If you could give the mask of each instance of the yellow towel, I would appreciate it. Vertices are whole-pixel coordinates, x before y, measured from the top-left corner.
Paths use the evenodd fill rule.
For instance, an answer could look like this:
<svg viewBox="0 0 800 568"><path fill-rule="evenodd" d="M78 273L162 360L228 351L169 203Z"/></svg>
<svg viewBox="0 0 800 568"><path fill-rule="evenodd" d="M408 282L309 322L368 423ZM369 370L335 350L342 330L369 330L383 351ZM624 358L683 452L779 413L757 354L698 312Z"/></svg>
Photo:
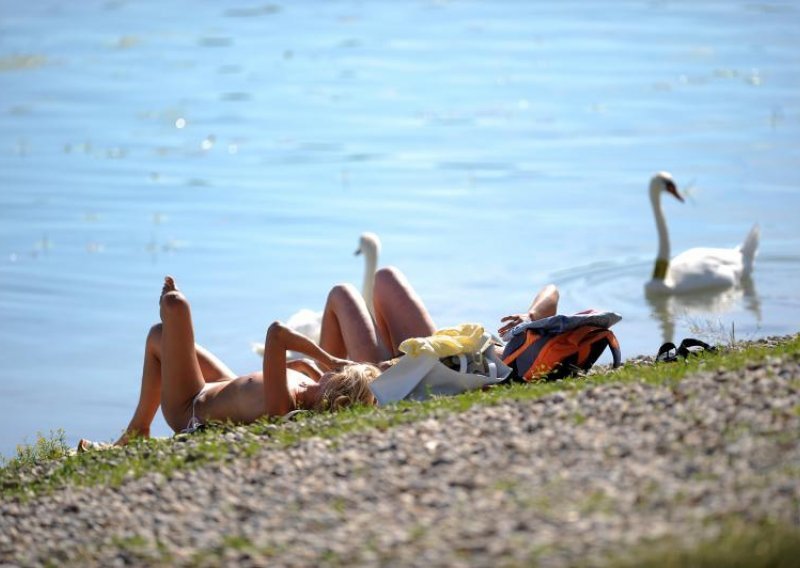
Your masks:
<svg viewBox="0 0 800 568"><path fill-rule="evenodd" d="M435 332L433 336L418 338L410 338L402 342L399 346L400 351L410 356L416 356L423 354L435 355L440 358L465 353L477 351L482 345L481 340L485 329L480 325L472 323L466 323L450 328L444 328Z"/></svg>

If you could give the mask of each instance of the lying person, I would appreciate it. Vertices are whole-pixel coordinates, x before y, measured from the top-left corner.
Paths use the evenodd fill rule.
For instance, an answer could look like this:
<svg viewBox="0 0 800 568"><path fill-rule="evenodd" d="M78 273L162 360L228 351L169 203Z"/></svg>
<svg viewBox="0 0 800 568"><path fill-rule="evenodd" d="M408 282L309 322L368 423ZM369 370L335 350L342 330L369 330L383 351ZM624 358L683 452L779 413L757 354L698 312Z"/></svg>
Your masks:
<svg viewBox="0 0 800 568"><path fill-rule="evenodd" d="M373 303L375 318L371 317L363 298L354 286L347 284L335 286L329 294L323 315L320 345L326 351L336 356L385 366L389 359L400 356L399 345L408 338L431 336L437 329L422 301L403 274L397 268L389 267L376 271ZM502 317L498 334L503 335L521 323L540 319L556 315L560 293L554 285L547 285L537 294L526 312Z"/></svg>
<svg viewBox="0 0 800 568"><path fill-rule="evenodd" d="M399 270L385 267L376 273L374 296L375 320L371 317L361 294L351 285L336 285L329 294L323 316L320 346L276 321L268 328L262 371L238 377L214 355L195 343L189 303L170 276L166 277L160 299L161 323L152 326L146 340L140 399L132 419L116 445L125 445L133 437L148 437L153 419L160 405L167 424L176 432L190 431L209 421L231 421L237 423L250 423L264 416L281 416L293 410L334 410L354 404L376 404L368 385L380 374L379 366L387 366L386 360L399 355L398 347L406 338L430 336L436 328L422 301ZM503 333L526 318L535 319L555 314L558 298L556 287L548 286L537 295L527 313L503 317L499 332ZM287 362L286 351L301 352L307 359Z"/></svg>

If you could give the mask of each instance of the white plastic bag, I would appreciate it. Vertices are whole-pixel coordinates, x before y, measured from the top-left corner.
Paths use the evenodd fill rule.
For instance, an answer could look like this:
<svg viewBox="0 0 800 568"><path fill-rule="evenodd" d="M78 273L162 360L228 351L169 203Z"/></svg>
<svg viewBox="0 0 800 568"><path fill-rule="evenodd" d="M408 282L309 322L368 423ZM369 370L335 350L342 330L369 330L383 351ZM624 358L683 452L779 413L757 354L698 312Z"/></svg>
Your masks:
<svg viewBox="0 0 800 568"><path fill-rule="evenodd" d="M473 354L462 354L458 356L460 363L460 370L452 369L443 363L434 355L423 354L416 356L404 356L393 366L379 376L370 386L379 404L386 404L402 400L424 400L436 395L452 395L502 382L512 371L495 354L491 336L487 332L480 351ZM467 371L480 366L486 373Z"/></svg>

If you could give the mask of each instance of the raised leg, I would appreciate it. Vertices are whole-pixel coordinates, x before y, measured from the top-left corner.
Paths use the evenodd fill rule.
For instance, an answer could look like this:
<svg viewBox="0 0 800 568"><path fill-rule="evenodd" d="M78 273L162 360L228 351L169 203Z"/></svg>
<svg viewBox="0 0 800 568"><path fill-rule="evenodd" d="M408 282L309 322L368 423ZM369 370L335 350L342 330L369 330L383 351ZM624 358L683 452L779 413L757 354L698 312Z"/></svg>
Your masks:
<svg viewBox="0 0 800 568"><path fill-rule="evenodd" d="M195 348L193 328L189 303L183 294L177 290L171 277L167 277L160 305L162 323L161 354L162 387L161 392L161 405L165 420L175 431L179 431L185 427L191 414L191 404L193 397L206 386Z"/></svg>
<svg viewBox="0 0 800 568"><path fill-rule="evenodd" d="M322 349L337 357L350 359L356 361L377 363L387 358L388 351L382 346L375 327L364 300L360 293L351 284L342 284L333 287L328 296L323 314L320 342Z"/></svg>
<svg viewBox="0 0 800 568"><path fill-rule="evenodd" d="M162 353L163 323L158 323L151 328L146 339L140 395L136 409L123 435L117 440L116 445L125 445L133 436L149 437L152 422L161 402L162 394ZM209 351L201 346L194 344L194 355L205 382L214 382L233 379L237 376L225 364ZM165 284L162 290L162 295L174 290L174 281L169 285Z"/></svg>
<svg viewBox="0 0 800 568"><path fill-rule="evenodd" d="M558 303L560 296L558 290L555 285L549 284L542 288L532 302L528 310L531 321L553 316L557 314Z"/></svg>
<svg viewBox="0 0 800 568"><path fill-rule="evenodd" d="M393 267L379 269L375 276L374 304L376 323L382 342L390 348L393 356L399 354L398 347L405 339L413 337L426 337L432 335L435 331L435 325L424 304L404 275L397 269Z"/></svg>
<svg viewBox="0 0 800 568"><path fill-rule="evenodd" d="M555 285L549 284L541 289L534 298L526 313L513 314L501 318L501 327L497 330L501 336L520 324L527 319L532 321L556 315L560 296L558 291Z"/></svg>

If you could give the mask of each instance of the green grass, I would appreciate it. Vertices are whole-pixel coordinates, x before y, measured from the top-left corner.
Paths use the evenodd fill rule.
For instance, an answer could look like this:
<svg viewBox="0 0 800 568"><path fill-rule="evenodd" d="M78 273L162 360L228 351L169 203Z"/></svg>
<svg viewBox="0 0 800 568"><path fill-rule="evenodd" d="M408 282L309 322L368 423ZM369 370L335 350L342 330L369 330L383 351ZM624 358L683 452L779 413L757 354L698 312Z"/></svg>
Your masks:
<svg viewBox="0 0 800 568"><path fill-rule="evenodd" d="M665 568L681 568L689 566L695 568L792 568L798 565L800 557L800 528L767 523L755 526L734 519L720 522L718 535L693 545L686 545L673 538L668 538L642 543L610 561L609 566L613 568L635 568L642 567Z"/></svg>
<svg viewBox="0 0 800 568"><path fill-rule="evenodd" d="M285 551L284 547L272 546L258 546L245 536L234 534L222 536L221 542L213 547L196 551L187 565L202 567L209 566L248 564L247 559L256 559L255 565L264 565L268 559ZM172 563L164 561L164 566Z"/></svg>
<svg viewBox="0 0 800 568"><path fill-rule="evenodd" d="M44 437L41 432L37 433L37 439L35 443L31 445L23 444L16 446L16 456L7 462L1 458L3 466L15 470L19 470L35 466L39 463L62 458L68 455L70 449L67 445L65 439L65 433L62 428L55 431L51 430L49 436Z"/></svg>
<svg viewBox="0 0 800 568"><path fill-rule="evenodd" d="M68 485L81 486L116 485L151 472L158 472L168 477L176 470L201 467L206 464L251 456L264 447L283 448L315 436L334 440L349 433L378 429L384 430L403 424L465 411L477 405L496 405L507 401L536 399L559 391L568 395L589 387L611 383L626 384L636 382L657 385L674 385L688 374L719 369L741 369L773 357L789 357L800 362L800 335L784 340L774 347L755 344L692 358L686 362L654 365L627 364L619 369L552 383L516 384L449 397L436 398L425 402L404 402L379 408L357 407L333 414L328 413L304 415L297 421L262 420L245 427L220 424L189 436L183 435L168 439L138 440L124 448L68 456L63 432L52 433L49 438L41 436L34 445L18 447L17 455L0 467L0 496L27 498ZM584 417L576 415L576 423L580 424Z"/></svg>

